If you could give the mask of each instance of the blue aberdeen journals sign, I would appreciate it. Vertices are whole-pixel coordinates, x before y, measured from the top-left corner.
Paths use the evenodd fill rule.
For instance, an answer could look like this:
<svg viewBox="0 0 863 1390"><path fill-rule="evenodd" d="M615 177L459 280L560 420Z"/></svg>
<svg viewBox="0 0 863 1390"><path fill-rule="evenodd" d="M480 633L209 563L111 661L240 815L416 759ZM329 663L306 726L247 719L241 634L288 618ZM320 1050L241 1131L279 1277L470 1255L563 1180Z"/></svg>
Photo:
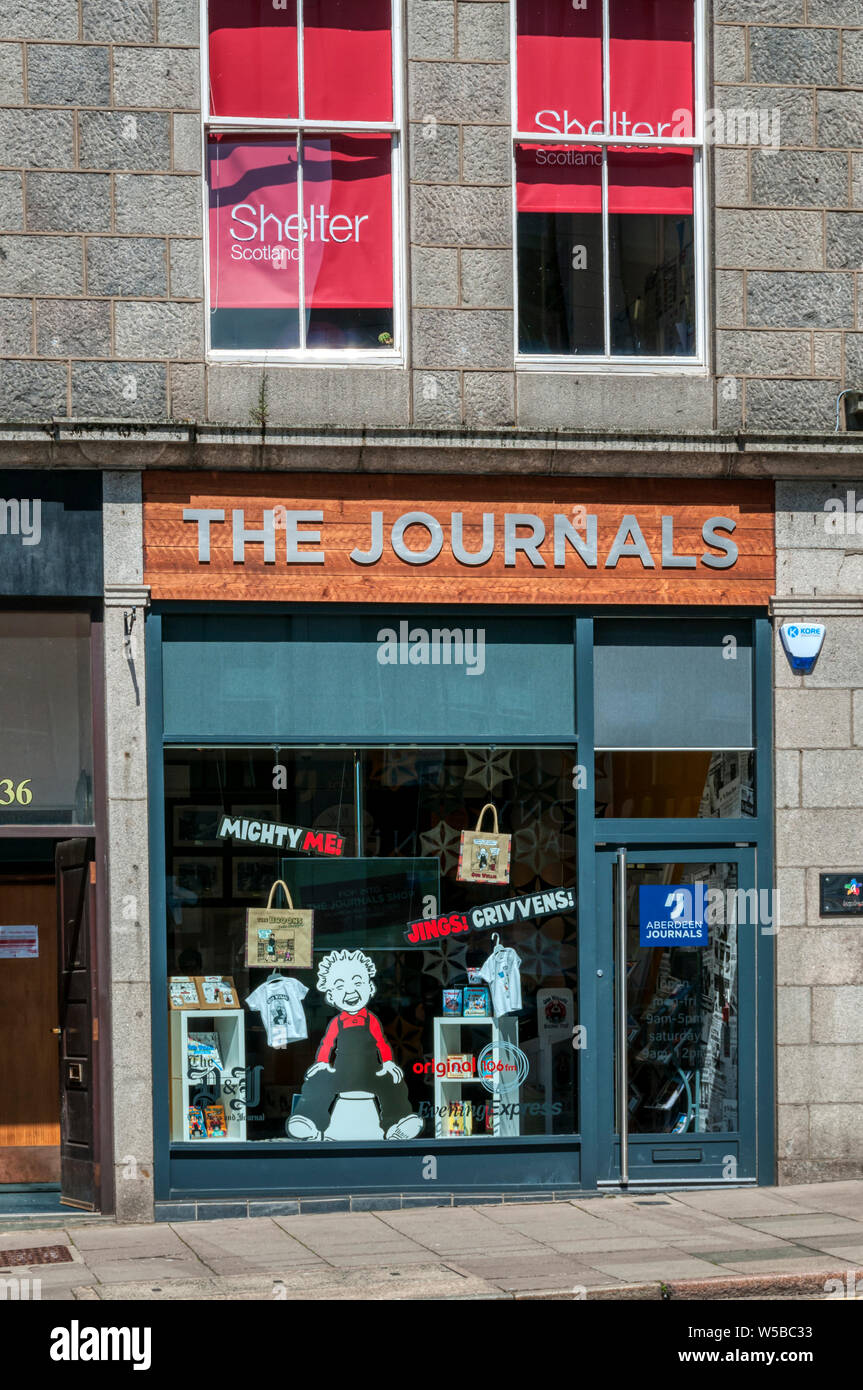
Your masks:
<svg viewBox="0 0 863 1390"><path fill-rule="evenodd" d="M708 928L705 915L706 892L703 883L682 885L649 885L639 887L639 908L640 946L676 945L681 946L703 946L708 944Z"/></svg>

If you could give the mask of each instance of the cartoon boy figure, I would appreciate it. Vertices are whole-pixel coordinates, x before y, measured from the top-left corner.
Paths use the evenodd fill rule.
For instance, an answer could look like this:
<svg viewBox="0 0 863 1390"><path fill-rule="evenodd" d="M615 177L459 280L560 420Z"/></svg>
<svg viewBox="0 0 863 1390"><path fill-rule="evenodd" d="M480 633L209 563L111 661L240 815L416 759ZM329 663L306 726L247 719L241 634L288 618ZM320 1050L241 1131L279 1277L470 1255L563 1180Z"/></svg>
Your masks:
<svg viewBox="0 0 863 1390"><path fill-rule="evenodd" d="M375 963L360 950L331 951L318 965L317 988L339 1012L330 1023L319 1046L314 1063L306 1073L299 1103L286 1128L294 1139L320 1140L329 1126L331 1104L341 1094L372 1094L380 1109L380 1120L386 1139L408 1139L417 1137L423 1128L423 1120L411 1111L407 1088L378 1019L366 1006L376 990L372 979L376 971Z"/></svg>

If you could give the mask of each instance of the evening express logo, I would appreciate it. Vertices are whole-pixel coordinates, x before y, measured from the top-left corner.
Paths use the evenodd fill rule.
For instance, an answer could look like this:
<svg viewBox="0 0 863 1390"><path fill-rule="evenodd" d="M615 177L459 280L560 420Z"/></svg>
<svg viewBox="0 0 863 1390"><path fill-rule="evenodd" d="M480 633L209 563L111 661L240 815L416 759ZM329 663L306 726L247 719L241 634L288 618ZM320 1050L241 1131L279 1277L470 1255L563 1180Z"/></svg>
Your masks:
<svg viewBox="0 0 863 1390"><path fill-rule="evenodd" d="M273 261L277 267L286 259L297 260L300 218L296 212L285 217L267 209L265 204L244 203L234 206L230 219L247 230L239 231L232 225L229 232L235 243L231 247L231 259L238 261ZM312 203L308 210L309 216L302 219L302 239L313 243L360 244L364 222L370 222L370 215L329 214L325 206Z"/></svg>

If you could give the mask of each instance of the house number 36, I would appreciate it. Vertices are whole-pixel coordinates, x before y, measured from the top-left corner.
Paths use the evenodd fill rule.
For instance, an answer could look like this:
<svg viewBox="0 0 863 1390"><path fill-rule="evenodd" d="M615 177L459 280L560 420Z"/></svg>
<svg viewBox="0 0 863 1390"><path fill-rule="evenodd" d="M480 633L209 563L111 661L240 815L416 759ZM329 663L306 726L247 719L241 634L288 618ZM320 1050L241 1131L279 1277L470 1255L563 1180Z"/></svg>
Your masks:
<svg viewBox="0 0 863 1390"><path fill-rule="evenodd" d="M15 786L11 778L2 778L0 782L0 806L8 806L15 803L26 806L32 802L33 794L29 786L30 778L24 779Z"/></svg>

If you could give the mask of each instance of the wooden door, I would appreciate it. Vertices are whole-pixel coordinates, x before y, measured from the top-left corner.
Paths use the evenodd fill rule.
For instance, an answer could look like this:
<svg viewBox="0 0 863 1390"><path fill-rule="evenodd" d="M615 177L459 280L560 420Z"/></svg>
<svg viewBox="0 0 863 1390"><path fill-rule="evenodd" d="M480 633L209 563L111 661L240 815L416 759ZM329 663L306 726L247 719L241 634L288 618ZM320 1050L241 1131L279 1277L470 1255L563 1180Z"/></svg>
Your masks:
<svg viewBox="0 0 863 1390"><path fill-rule="evenodd" d="M0 1096L0 1183L57 1182L60 1175L60 1107L58 1073L58 1021L56 900L53 874L0 875L0 924L38 926L38 958L0 958L0 1054L5 1068Z"/></svg>
<svg viewBox="0 0 863 1390"><path fill-rule="evenodd" d="M94 919L93 902L95 875L92 839L76 839L57 843L55 854L57 882L57 918L60 949L59 990L61 1138L61 1203L93 1211L97 1203L100 1176L96 1152L96 1124L95 1107L97 1092L94 1051L95 1032L93 1004L95 989L94 950L92 936Z"/></svg>

